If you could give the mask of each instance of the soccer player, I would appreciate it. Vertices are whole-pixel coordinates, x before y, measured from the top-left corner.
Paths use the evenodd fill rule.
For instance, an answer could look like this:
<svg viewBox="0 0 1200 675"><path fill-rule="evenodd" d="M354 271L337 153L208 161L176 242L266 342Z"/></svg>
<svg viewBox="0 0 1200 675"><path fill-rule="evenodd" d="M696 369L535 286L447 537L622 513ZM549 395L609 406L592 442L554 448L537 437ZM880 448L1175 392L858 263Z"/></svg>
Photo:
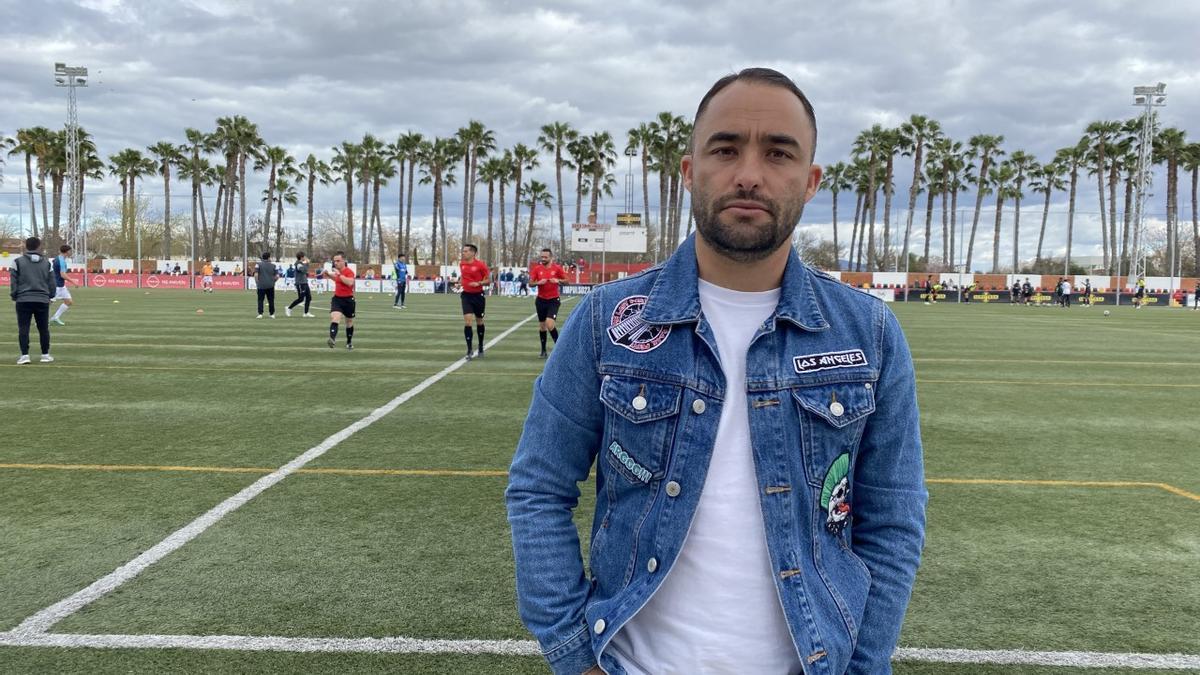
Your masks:
<svg viewBox="0 0 1200 675"><path fill-rule="evenodd" d="M1145 287L1145 277L1140 275L1136 283L1136 289L1134 299L1134 305L1135 309L1140 309L1143 305L1145 301L1146 290Z"/></svg>
<svg viewBox="0 0 1200 675"><path fill-rule="evenodd" d="M78 285L75 281L71 280L67 275L69 268L68 256L72 250L69 245L63 244L60 248L60 254L54 258L52 265L56 288L55 300L63 301L50 320L59 325L66 325L60 318L73 306L73 300L67 285Z"/></svg>
<svg viewBox="0 0 1200 675"><path fill-rule="evenodd" d="M285 308L285 314L289 317L293 314L290 310L303 302L303 317L314 318L315 316L309 312L312 296L308 280L308 261L304 251L298 251L296 257L296 261L293 267L294 273L294 282L297 298Z"/></svg>
<svg viewBox="0 0 1200 675"><path fill-rule="evenodd" d="M324 270L323 275L334 282L334 296L331 301L329 336L327 342L329 349L335 346L340 322L344 319L346 326L346 345L348 350L353 350L354 319L356 306L354 294L355 284L355 276L353 270L347 265L344 252L338 250L333 257L333 264L334 270Z"/></svg>
<svg viewBox="0 0 1200 675"><path fill-rule="evenodd" d="M539 322L540 358L547 358L547 333L551 336L556 344L558 337L558 331L555 324L560 304L560 282L566 281L566 271L558 264L553 261L552 252L548 247L540 251L539 263L530 268L530 284L538 289L535 306Z"/></svg>
<svg viewBox="0 0 1200 675"><path fill-rule="evenodd" d="M206 260L202 268L202 292L209 293L213 293L213 266L210 260Z"/></svg>
<svg viewBox="0 0 1200 675"><path fill-rule="evenodd" d="M395 261L394 266L396 285L396 292L393 307L400 309L405 309L406 292L408 275L407 256L401 253Z"/></svg>
<svg viewBox="0 0 1200 675"><path fill-rule="evenodd" d="M470 360L475 357L483 358L484 354L484 338L485 330L484 319L486 302L484 295L490 275L490 271L485 263L477 258L478 248L473 244L464 244L461 250L460 275L462 291L460 296L464 322L464 335L467 351L466 359ZM479 344L477 353L472 354L472 322L474 325Z"/></svg>

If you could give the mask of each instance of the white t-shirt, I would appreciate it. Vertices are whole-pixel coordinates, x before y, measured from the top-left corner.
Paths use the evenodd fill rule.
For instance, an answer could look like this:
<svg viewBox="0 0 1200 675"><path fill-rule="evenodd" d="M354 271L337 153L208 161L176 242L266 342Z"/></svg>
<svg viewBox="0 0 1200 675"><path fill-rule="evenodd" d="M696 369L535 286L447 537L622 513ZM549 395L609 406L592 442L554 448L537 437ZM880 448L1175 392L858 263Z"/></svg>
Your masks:
<svg viewBox="0 0 1200 675"><path fill-rule="evenodd" d="M622 666L633 675L754 673L799 674L802 670L775 586L773 567L769 559L751 446L745 389L746 356L752 337L778 304L780 289L764 292L737 292L700 281L699 294L703 312L714 333L726 382L726 391L710 465L694 518L679 557L647 604L619 630L608 645Z"/></svg>

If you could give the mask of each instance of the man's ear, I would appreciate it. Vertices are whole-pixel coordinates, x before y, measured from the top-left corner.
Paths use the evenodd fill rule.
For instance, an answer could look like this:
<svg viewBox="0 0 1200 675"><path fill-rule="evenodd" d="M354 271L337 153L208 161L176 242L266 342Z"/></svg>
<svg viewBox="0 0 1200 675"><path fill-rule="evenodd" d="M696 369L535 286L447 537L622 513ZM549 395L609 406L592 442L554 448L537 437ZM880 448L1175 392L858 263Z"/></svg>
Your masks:
<svg viewBox="0 0 1200 675"><path fill-rule="evenodd" d="M685 154L681 159L681 171L683 178L683 185L690 193L692 182L692 154Z"/></svg>
<svg viewBox="0 0 1200 675"><path fill-rule="evenodd" d="M819 190L823 171L820 165L812 164L810 168L805 198L805 204L809 201L816 195Z"/></svg>

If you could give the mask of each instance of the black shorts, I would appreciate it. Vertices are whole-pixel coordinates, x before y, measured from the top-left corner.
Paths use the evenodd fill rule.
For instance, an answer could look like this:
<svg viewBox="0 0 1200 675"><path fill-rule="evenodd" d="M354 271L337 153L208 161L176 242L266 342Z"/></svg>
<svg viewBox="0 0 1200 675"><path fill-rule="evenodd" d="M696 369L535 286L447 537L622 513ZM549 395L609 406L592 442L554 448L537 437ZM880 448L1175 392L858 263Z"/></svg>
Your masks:
<svg viewBox="0 0 1200 675"><path fill-rule="evenodd" d="M542 322L548 319L557 319L557 314L560 307L560 298L547 299L537 298L535 301L535 305L538 321Z"/></svg>
<svg viewBox="0 0 1200 675"><path fill-rule="evenodd" d="M480 319L484 318L486 302L486 300L482 293L464 293L460 293L462 312L464 316L471 314Z"/></svg>
<svg viewBox="0 0 1200 675"><path fill-rule="evenodd" d="M341 297L335 296L332 298L330 312L339 312L347 318L355 318L356 302L354 297Z"/></svg>

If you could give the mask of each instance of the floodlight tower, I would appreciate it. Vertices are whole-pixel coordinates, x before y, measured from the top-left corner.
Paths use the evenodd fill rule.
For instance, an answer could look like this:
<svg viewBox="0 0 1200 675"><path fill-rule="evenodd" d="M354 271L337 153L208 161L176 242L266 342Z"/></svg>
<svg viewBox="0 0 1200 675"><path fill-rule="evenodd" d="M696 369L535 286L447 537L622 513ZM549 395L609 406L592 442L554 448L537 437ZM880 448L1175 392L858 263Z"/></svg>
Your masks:
<svg viewBox="0 0 1200 675"><path fill-rule="evenodd" d="M66 129L66 149L67 168L65 177L69 186L67 230L66 238L72 247L76 247L76 240L79 230L82 201L81 191L83 178L79 169L79 140L77 112L76 87L87 87L88 68L84 67L69 67L64 63L58 61L55 65L55 87L66 87L68 94L68 121Z"/></svg>
<svg viewBox="0 0 1200 675"><path fill-rule="evenodd" d="M1134 227L1132 257L1128 276L1135 281L1145 274L1147 256L1143 221L1146 201L1152 179L1152 148L1156 126L1156 115L1154 108L1165 106L1165 83L1160 82L1153 86L1135 86L1133 90L1134 100L1133 106L1142 107L1142 120L1138 143L1138 162L1135 180Z"/></svg>
<svg viewBox="0 0 1200 675"><path fill-rule="evenodd" d="M628 160L628 168L625 177L625 196L624 213L634 213L634 186L633 163L633 158L638 155L638 150L635 146L631 145L626 147L624 153Z"/></svg>

